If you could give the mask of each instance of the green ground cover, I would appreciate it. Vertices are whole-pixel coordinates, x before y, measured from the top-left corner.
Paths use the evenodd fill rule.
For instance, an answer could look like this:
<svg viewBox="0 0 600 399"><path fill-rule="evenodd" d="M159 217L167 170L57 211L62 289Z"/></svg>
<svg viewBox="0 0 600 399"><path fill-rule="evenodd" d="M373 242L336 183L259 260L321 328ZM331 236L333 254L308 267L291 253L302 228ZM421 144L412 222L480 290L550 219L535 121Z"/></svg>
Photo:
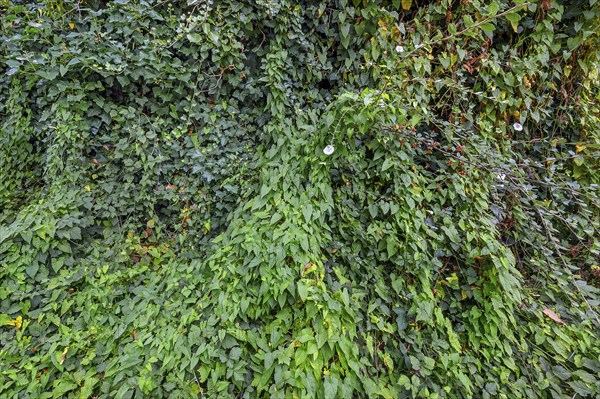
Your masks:
<svg viewBox="0 0 600 399"><path fill-rule="evenodd" d="M596 1L362 0L312 1L267 0L247 1L96 1L0 1L0 398L352 398L594 398L600 395L599 206L600 112L598 27L600 12Z"/></svg>

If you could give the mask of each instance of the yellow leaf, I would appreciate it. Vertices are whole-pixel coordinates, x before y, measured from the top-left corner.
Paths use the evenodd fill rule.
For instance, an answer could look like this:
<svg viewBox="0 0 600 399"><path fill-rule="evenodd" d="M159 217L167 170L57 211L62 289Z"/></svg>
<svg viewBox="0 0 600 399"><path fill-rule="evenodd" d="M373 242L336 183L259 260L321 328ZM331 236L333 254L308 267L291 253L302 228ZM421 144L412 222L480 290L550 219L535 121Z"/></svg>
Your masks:
<svg viewBox="0 0 600 399"><path fill-rule="evenodd" d="M3 322L2 325L13 326L17 329L20 329L22 325L22 316L18 316L16 319L12 320L10 320L9 316L6 316L6 318Z"/></svg>
<svg viewBox="0 0 600 399"><path fill-rule="evenodd" d="M386 22L382 19L378 21L378 25L383 32L386 32L387 30L387 26Z"/></svg>
<svg viewBox="0 0 600 399"><path fill-rule="evenodd" d="M83 188L88 192L92 191L91 190L91 187L88 185L87 185Z"/></svg>
<svg viewBox="0 0 600 399"><path fill-rule="evenodd" d="M70 29L74 29L75 25L73 22L70 22L69 25Z"/></svg>
<svg viewBox="0 0 600 399"><path fill-rule="evenodd" d="M412 0L402 0L401 4L403 9L406 10L410 10L410 9L412 5Z"/></svg>
<svg viewBox="0 0 600 399"><path fill-rule="evenodd" d="M318 10L318 18L319 18L323 15L324 11L325 10L319 9Z"/></svg>
<svg viewBox="0 0 600 399"><path fill-rule="evenodd" d="M572 66L570 65L566 65L563 71L563 72L566 77L569 77L572 71Z"/></svg>
<svg viewBox="0 0 600 399"><path fill-rule="evenodd" d="M61 357L59 361L59 364L63 364L66 358L67 353L69 349L68 345L64 350L61 355Z"/></svg>
<svg viewBox="0 0 600 399"><path fill-rule="evenodd" d="M576 147L576 153L579 153L586 149L586 146L582 144L577 144Z"/></svg>

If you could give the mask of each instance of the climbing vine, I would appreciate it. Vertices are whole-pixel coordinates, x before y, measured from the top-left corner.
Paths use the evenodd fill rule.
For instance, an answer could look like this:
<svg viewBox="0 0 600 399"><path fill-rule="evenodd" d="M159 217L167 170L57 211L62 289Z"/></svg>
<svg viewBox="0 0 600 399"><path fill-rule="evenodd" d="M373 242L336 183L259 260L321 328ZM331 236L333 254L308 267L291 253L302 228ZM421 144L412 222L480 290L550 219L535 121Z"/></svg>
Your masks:
<svg viewBox="0 0 600 399"><path fill-rule="evenodd" d="M564 1L392 1L374 0L302 1L97 1L0 1L0 396L10 398L272 397L291 398L551 398L596 397L600 393L599 242L598 166L600 137L598 34L599 11L596 0Z"/></svg>

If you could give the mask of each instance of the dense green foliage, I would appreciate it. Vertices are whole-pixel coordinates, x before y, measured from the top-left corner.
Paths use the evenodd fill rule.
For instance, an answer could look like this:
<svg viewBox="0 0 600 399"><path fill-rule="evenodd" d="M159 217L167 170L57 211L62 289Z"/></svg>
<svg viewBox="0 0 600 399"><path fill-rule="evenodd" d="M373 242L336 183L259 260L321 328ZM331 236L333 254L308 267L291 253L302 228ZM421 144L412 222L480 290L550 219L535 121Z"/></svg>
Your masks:
<svg viewBox="0 0 600 399"><path fill-rule="evenodd" d="M0 10L0 398L382 397L387 398L592 398L600 396L600 228L598 187L600 174L599 10L595 0L563 1L454 0L222 1L48 0L37 2L2 0Z"/></svg>

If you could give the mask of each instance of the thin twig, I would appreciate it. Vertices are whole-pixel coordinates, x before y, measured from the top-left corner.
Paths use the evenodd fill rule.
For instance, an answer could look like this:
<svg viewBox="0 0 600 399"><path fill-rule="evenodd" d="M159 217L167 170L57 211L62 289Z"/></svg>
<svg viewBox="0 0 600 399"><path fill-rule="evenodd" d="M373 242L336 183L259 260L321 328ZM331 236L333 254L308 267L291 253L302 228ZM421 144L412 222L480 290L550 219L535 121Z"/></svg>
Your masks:
<svg viewBox="0 0 600 399"><path fill-rule="evenodd" d="M549 241L551 241L555 248L555 250L562 262L567 271L569 268L557 244L550 230L547 225L545 220L539 209L535 208L535 210L540 218L540 219L548 237ZM591 305L576 283L573 284L591 311L598 324L600 325L600 319L597 313L593 311L593 309Z"/></svg>

